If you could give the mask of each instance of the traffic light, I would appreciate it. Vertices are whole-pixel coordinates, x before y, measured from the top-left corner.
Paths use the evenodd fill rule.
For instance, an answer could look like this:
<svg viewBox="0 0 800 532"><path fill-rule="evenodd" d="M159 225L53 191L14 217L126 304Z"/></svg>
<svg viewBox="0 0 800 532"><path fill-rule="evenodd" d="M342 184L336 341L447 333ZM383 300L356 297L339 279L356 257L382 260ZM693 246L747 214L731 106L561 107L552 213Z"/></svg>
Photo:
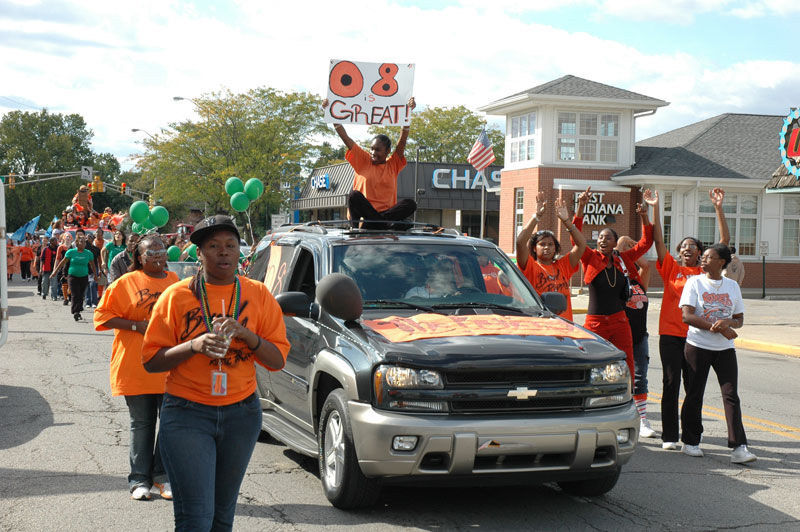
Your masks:
<svg viewBox="0 0 800 532"><path fill-rule="evenodd" d="M155 206L155 199L153 195L154 194L150 194L148 199L149 207L151 208Z"/></svg>
<svg viewBox="0 0 800 532"><path fill-rule="evenodd" d="M10 174L12 175L9 175L9 189L15 189L15 182L16 178L14 174Z"/></svg>
<svg viewBox="0 0 800 532"><path fill-rule="evenodd" d="M90 185L90 192L92 193L96 193L97 191L97 187L96 182L92 182Z"/></svg>
<svg viewBox="0 0 800 532"><path fill-rule="evenodd" d="M125 182L124 182L122 183L121 184L121 194L125 195L127 192L127 186Z"/></svg>
<svg viewBox="0 0 800 532"><path fill-rule="evenodd" d="M92 186L92 192L95 193L100 193L104 192L104 184L101 180L100 176L95 175L93 179Z"/></svg>

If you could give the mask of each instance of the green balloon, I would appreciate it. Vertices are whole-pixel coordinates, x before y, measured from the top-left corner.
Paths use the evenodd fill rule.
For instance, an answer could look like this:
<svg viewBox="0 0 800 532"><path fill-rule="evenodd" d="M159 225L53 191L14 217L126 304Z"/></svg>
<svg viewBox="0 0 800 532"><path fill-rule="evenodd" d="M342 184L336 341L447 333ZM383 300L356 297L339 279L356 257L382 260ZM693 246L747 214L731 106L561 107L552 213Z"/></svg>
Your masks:
<svg viewBox="0 0 800 532"><path fill-rule="evenodd" d="M129 210L129 214L131 218L134 222L142 223L149 218L149 208L146 202L140 200L135 202L130 206Z"/></svg>
<svg viewBox="0 0 800 532"><path fill-rule="evenodd" d="M247 195L243 192L237 192L231 196L230 201L231 206L234 210L238 212L242 212L246 210L249 206L250 200Z"/></svg>
<svg viewBox="0 0 800 532"><path fill-rule="evenodd" d="M144 229L142 225L138 222L134 222L131 227L132 232L133 232L137 234L141 234L142 233Z"/></svg>
<svg viewBox="0 0 800 532"><path fill-rule="evenodd" d="M169 218L169 214L166 208L162 206L155 206L150 210L149 219L152 224L156 227L162 227L167 224Z"/></svg>
<svg viewBox="0 0 800 532"><path fill-rule="evenodd" d="M240 178L236 177L230 177L225 184L225 189L228 194L232 196L237 193L244 191L244 185Z"/></svg>
<svg viewBox="0 0 800 532"><path fill-rule="evenodd" d="M264 191L264 186L260 179L255 178L251 178L245 183L244 188L245 193L251 201L255 201L257 199L262 195Z"/></svg>
<svg viewBox="0 0 800 532"><path fill-rule="evenodd" d="M148 214L148 218L147 218L142 222L141 223L142 229L143 227L144 232L146 232L151 229L155 229L155 226L151 221Z"/></svg>
<svg viewBox="0 0 800 532"><path fill-rule="evenodd" d="M197 247L195 244L191 244L186 250L187 254L194 259L198 258L197 257Z"/></svg>
<svg viewBox="0 0 800 532"><path fill-rule="evenodd" d="M170 261L174 262L179 260L181 254L181 250L178 246L174 245L173 245L168 248L167 252L169 261Z"/></svg>

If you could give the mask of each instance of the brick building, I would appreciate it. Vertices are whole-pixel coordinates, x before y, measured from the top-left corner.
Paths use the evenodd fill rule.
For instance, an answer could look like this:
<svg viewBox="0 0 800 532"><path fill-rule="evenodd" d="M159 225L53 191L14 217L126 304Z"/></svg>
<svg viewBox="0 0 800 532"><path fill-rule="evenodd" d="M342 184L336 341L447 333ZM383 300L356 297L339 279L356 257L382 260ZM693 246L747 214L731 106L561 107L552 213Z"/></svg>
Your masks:
<svg viewBox="0 0 800 532"><path fill-rule="evenodd" d="M561 196L571 202L588 184L596 194L588 208L584 232L592 246L602 228L610 225L618 232L638 239L641 233L634 207L645 187L659 191L665 240L672 252L683 236L695 236L707 243L718 241L719 231L707 191L717 186L726 190L725 210L736 249L746 268L745 287L762 287L762 256L765 261L769 288L800 287L800 281L791 273L800 264L800 195L767 195L765 188L781 160L777 139L785 117L726 113L635 143L636 121L669 104L662 100L572 76L566 76L481 107L486 114L506 116L506 164L501 178L499 245L508 254L515 255L515 235L533 214L538 191L546 191L549 202ZM563 246L568 246L568 235L550 208L538 228L555 229ZM650 286L660 286L660 277L653 273ZM655 261L654 249L647 256Z"/></svg>

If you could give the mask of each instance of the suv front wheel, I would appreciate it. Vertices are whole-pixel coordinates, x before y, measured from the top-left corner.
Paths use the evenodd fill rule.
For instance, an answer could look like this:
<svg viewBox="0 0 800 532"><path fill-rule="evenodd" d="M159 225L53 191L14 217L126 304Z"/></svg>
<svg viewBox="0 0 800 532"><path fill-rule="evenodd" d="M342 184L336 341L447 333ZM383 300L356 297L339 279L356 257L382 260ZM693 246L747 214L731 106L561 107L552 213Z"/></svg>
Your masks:
<svg viewBox="0 0 800 532"><path fill-rule="evenodd" d="M358 464L354 446L351 426L347 406L346 396L340 388L331 392L326 399L321 411L319 429L317 433L320 476L326 497L336 508L349 509L373 505L380 492L380 486L378 481L364 476Z"/></svg>
<svg viewBox="0 0 800 532"><path fill-rule="evenodd" d="M621 468L618 467L612 474L597 478L574 481L568 481L558 482L559 487L565 492L572 495L585 496L599 496L604 494L614 488L620 476Z"/></svg>

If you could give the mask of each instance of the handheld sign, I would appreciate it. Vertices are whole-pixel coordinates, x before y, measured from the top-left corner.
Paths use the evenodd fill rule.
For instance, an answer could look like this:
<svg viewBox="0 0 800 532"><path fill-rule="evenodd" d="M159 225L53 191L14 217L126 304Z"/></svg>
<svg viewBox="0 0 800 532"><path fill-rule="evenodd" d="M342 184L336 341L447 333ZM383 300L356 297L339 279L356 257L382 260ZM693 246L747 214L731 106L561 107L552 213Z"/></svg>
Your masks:
<svg viewBox="0 0 800 532"><path fill-rule="evenodd" d="M328 92L327 97L329 104L325 112L325 122L332 123L396 126L410 125L411 111L406 104L413 94L415 64L381 63L370 63L339 60L331 60L328 82Z"/></svg>

